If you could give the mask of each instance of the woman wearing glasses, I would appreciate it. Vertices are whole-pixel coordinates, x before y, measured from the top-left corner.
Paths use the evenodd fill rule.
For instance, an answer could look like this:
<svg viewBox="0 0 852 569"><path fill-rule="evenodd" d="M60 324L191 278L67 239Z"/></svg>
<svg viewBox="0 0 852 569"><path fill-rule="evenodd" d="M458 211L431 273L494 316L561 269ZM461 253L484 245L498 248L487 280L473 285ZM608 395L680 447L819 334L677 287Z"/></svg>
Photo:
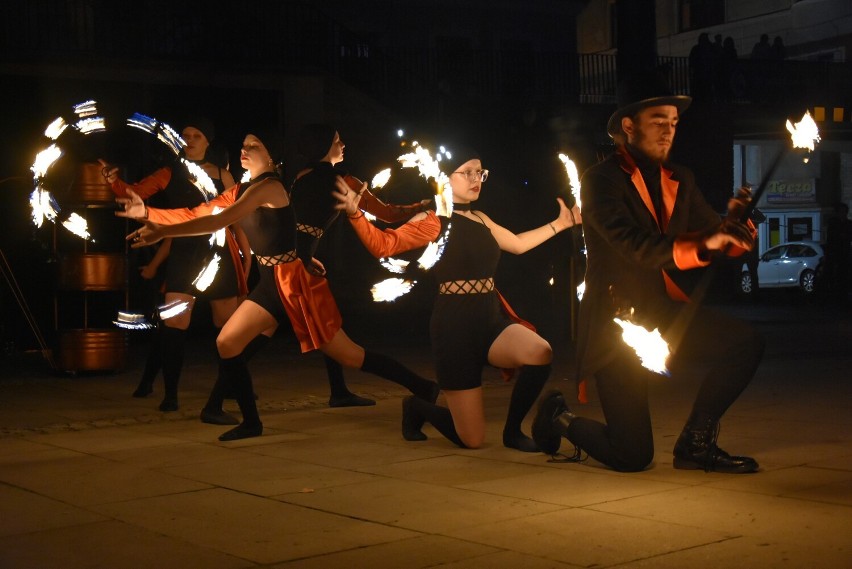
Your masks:
<svg viewBox="0 0 852 569"><path fill-rule="evenodd" d="M402 427L404 439L412 441L426 440L420 428L427 421L459 447L478 448L484 443L485 427L481 375L486 364L505 369L521 368L513 390L503 434L503 446L527 452L538 452L537 444L521 431L521 424L549 377L552 351L548 342L518 320L494 287L494 277L501 250L516 254L524 253L566 229L582 222L577 206L570 209L558 198L559 214L555 221L516 235L471 206L478 198L488 174L475 151L455 148L453 161L444 161L452 190L453 209L451 218L439 217L432 212L420 213L398 229L380 230L367 221L359 208L359 194L349 190L342 178L337 181L338 208L346 212L353 227L371 254L379 258L421 247L439 238L449 228L449 237L439 260L432 269L440 285L430 324L431 339L436 362L438 382L446 397L448 408L411 397L404 399Z"/></svg>

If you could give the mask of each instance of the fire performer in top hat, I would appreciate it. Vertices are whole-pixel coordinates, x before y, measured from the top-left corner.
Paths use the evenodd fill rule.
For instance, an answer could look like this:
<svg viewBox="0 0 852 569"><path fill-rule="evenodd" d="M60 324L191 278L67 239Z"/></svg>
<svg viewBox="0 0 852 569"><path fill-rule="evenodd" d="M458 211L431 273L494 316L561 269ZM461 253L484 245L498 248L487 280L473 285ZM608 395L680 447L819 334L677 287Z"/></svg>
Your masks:
<svg viewBox="0 0 852 569"><path fill-rule="evenodd" d="M453 156L442 162L441 170L447 175L452 191L452 216L439 218L433 211L419 214L397 229L380 230L367 221L361 211L359 193L351 192L342 178L338 179L336 197L356 232L371 254L379 258L422 247L439 239L451 225L443 251L432 270L440 284L430 323L430 334L436 362L438 381L450 408L412 397L404 399L402 426L404 439L412 441L426 440L421 428L427 420L445 437L462 448L479 448L484 442L486 425L483 405L482 372L486 365L507 369L520 369L512 394L503 433L503 446L526 452L538 452L539 448L521 429L522 422L538 397L550 374L552 350L548 343L513 313L494 287L494 277L501 250L521 254L539 245L564 230L582 222L578 207L570 208L558 197L559 213L555 221L516 235L472 207L488 175L477 153L469 148L449 146Z"/></svg>
<svg viewBox="0 0 852 569"><path fill-rule="evenodd" d="M233 313L247 292L246 277L251 265L251 254L246 236L236 225L226 231L227 246L214 246L212 251L208 236L197 236L165 241L152 260L154 267L146 267L142 276L149 279L151 270L168 256L164 286L165 303L186 302L187 309L161 322L147 359L143 375L133 397L145 397L152 393L154 378L162 368L166 393L158 409L165 412L178 410L178 385L183 363L185 341L196 299L210 300L213 324L220 329ZM162 191L169 208L194 207L204 202L203 194L190 182L187 168L179 163L161 168L134 184L129 184L118 177L118 169L101 159L103 177L117 196L127 198L129 189L144 200ZM216 192L220 193L234 185L233 177L227 169L213 162L210 157L211 144L215 138L215 130L212 122L202 116L188 121L180 134L186 143L180 155L203 169L213 182ZM193 282L205 268L214 252L229 260L221 264L220 269L211 285L203 291L196 288Z"/></svg>
<svg viewBox="0 0 852 569"><path fill-rule="evenodd" d="M688 297L676 284L678 273L709 265L714 256L740 254L754 246L754 225L739 222L750 200L745 189L729 201L727 215L722 219L704 199L690 170L668 160L680 116L691 103L691 97L672 95L662 80L652 72L635 76L618 85L618 108L608 120L607 131L617 144L616 152L584 173L581 190L587 259L586 288L580 307L577 352L579 378L594 378L606 424L572 414L558 390L543 397L533 424L533 438L547 454L556 454L563 436L576 446L575 459L581 452L622 473L643 470L653 461L654 451L647 382L650 374L620 338L621 330L612 318L629 308L638 324L658 329L674 348L669 363L673 371L707 357L709 366L688 419L674 447L673 467L728 473L752 473L760 468L754 458L731 456L716 445L720 419L752 379L764 352L764 339L748 323L700 305L687 305Z"/></svg>

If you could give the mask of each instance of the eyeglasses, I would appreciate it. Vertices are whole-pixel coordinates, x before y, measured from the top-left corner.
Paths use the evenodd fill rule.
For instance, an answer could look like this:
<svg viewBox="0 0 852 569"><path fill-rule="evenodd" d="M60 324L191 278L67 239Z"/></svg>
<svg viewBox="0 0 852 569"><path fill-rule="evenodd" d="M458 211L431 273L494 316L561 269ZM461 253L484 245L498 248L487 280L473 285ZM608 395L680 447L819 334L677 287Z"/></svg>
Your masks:
<svg viewBox="0 0 852 569"><path fill-rule="evenodd" d="M487 179L489 174L489 170L484 169L482 170L469 170L452 172L452 174L461 174L465 176L469 182L474 182L478 180L484 183Z"/></svg>

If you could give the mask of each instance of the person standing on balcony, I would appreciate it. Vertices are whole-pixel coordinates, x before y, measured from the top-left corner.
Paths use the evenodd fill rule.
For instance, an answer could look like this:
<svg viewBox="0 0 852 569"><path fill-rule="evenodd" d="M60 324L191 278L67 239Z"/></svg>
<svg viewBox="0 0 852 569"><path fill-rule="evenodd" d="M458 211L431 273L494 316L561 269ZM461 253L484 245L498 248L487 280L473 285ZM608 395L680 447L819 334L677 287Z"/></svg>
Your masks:
<svg viewBox="0 0 852 569"><path fill-rule="evenodd" d="M723 220L700 194L691 170L668 161L680 116L692 102L690 97L672 94L655 73L638 74L618 86L618 109L611 115L606 129L617 145L616 153L585 172L581 185L585 241L587 248L586 289L580 305L577 344L578 378L594 378L606 423L572 414L559 390L547 394L541 401L533 423L533 438L546 454L556 454L563 436L576 447L575 460L583 453L620 472L633 472L645 469L655 457L647 384L655 379L621 338L621 329L612 318L632 316L633 321L649 330L657 328L675 349L668 365L677 379L679 371L705 361L710 363L690 415L674 447L674 468L730 473L750 473L759 470L756 460L745 456L732 456L717 446L720 419L752 379L764 352L764 339L747 323L701 305L687 305L688 298L676 283L681 272L709 265L714 255L740 253L752 247L755 227L739 222L751 195L745 190L729 202L727 215Z"/></svg>
<svg viewBox="0 0 852 569"><path fill-rule="evenodd" d="M336 197L354 229L371 254L377 258L393 255L428 245L450 230L443 252L432 271L440 285L430 324L430 333L439 384L446 397L448 408L411 396L403 401L402 432L407 441L421 441L427 438L421 429L426 420L451 442L462 448L479 448L484 443L486 426L483 400L482 373L487 364L502 369L520 369L511 397L502 436L503 446L526 452L538 452L539 448L521 429L522 422L537 399L550 374L552 355L551 345L517 317L494 287L494 277L501 250L521 254L541 244L562 231L582 222L578 207L569 208L558 197L559 215L553 222L516 235L495 222L482 212L472 209L488 176L477 153L469 148L447 145L453 156L442 162L442 169L449 178L453 204L451 218L437 216L431 211L419 214L397 229L380 230L365 219L360 206L361 193L350 191L343 179L338 179Z"/></svg>

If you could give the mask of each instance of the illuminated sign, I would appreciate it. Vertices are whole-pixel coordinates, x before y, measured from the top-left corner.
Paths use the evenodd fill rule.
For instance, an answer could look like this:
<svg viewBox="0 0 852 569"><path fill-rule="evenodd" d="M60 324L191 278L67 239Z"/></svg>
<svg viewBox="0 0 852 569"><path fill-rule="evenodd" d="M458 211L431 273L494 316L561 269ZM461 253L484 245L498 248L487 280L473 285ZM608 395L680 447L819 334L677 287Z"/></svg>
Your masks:
<svg viewBox="0 0 852 569"><path fill-rule="evenodd" d="M766 199L768 204L791 204L816 203L815 179L808 179L806 180L777 180L769 182L766 191Z"/></svg>

